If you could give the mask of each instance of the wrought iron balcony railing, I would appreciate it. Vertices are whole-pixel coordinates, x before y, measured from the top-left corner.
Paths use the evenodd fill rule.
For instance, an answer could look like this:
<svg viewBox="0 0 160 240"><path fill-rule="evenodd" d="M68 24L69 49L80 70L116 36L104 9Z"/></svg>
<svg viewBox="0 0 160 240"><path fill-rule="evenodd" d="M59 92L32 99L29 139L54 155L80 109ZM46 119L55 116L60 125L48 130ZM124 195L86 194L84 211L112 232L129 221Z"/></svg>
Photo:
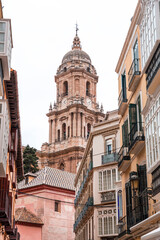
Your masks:
<svg viewBox="0 0 160 240"><path fill-rule="evenodd" d="M87 213L88 209L93 206L93 197L89 197L84 207L80 213L78 217L75 222L74 227L74 233L76 229L77 228L81 221Z"/></svg>
<svg viewBox="0 0 160 240"><path fill-rule="evenodd" d="M144 133L142 125L142 122L135 122L137 123L133 124L132 128L128 136L129 136L129 151L137 141L143 141L145 140Z"/></svg>
<svg viewBox="0 0 160 240"><path fill-rule="evenodd" d="M104 164L112 162L117 162L118 160L118 154L115 152L111 152L113 153L107 154L102 155L102 164Z"/></svg>
<svg viewBox="0 0 160 240"><path fill-rule="evenodd" d="M118 154L118 167L120 167L124 161L129 161L130 160L130 156L128 152L128 147L122 146Z"/></svg>
<svg viewBox="0 0 160 240"><path fill-rule="evenodd" d="M101 202L115 202L116 200L116 196L115 191L109 191L111 192L107 192L101 193Z"/></svg>
<svg viewBox="0 0 160 240"><path fill-rule="evenodd" d="M119 237L118 235L119 238L126 234L130 234L130 231L128 226L127 225L127 218L125 215L124 217L119 219L118 223L119 231Z"/></svg>
<svg viewBox="0 0 160 240"><path fill-rule="evenodd" d="M135 78L141 74L141 72L139 70L139 59L135 58L132 63L128 73L128 85L130 90L131 85L132 85Z"/></svg>
<svg viewBox="0 0 160 240"><path fill-rule="evenodd" d="M78 192L74 201L74 202L75 207L77 203L81 193L84 187L85 183L86 183L89 176L89 174L93 167L93 161L90 161L89 166L86 172L86 174L82 183L81 184L80 188Z"/></svg>
<svg viewBox="0 0 160 240"><path fill-rule="evenodd" d="M124 101L125 104L128 100L127 99L127 93L126 89L122 89L119 96L118 101L119 109L120 107Z"/></svg>

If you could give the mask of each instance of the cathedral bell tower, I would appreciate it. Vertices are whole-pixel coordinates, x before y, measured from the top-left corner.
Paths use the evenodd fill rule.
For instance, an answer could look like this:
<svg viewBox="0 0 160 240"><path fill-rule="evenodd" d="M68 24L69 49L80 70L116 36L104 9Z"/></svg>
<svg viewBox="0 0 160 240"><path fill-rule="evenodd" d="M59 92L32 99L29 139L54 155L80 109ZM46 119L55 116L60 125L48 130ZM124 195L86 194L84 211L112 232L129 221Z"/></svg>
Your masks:
<svg viewBox="0 0 160 240"><path fill-rule="evenodd" d="M74 173L76 173L76 165L82 158L89 134L94 123L98 122L104 119L103 108L100 109L96 101L96 86L98 81L98 77L95 69L88 54L82 51L80 40L76 32L73 42L72 50L65 54L59 67L56 74L55 79L57 91L57 99L53 106L50 105L49 113L47 113L49 124L49 143L42 144L41 150L36 154L39 158L39 167L41 168L47 165L51 167L56 168Z"/></svg>

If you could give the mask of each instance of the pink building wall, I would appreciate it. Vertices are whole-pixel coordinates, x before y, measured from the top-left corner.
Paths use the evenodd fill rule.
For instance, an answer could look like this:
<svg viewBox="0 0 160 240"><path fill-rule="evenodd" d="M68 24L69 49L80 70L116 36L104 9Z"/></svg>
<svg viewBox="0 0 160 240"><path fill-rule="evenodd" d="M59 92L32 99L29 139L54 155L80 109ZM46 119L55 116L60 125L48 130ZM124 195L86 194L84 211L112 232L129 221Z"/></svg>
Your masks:
<svg viewBox="0 0 160 240"><path fill-rule="evenodd" d="M30 239L37 240L42 240L42 228L40 227L33 226L29 226L18 224L15 225L18 227L18 230L20 234L20 239L23 240L32 240Z"/></svg>
<svg viewBox="0 0 160 240"><path fill-rule="evenodd" d="M74 225L74 202L75 192L63 189L52 187L42 185L44 187L40 186L34 187L21 190L21 192L24 191L27 193L38 196L44 198L40 198L33 196L28 196L24 194L19 194L16 204L16 208L25 207L32 212L38 216L36 217L40 217L43 222L42 231L42 240L51 240L55 239L64 240L74 240L73 223ZM55 212L55 200L61 201L61 212Z"/></svg>

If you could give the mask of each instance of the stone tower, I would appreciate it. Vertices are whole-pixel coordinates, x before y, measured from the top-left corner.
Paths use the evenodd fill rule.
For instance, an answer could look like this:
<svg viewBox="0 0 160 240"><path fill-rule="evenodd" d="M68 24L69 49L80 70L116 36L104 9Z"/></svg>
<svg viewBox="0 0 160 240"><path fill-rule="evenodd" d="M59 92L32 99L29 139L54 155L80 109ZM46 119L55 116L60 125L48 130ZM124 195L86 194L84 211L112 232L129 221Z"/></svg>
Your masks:
<svg viewBox="0 0 160 240"><path fill-rule="evenodd" d="M82 50L79 37L76 33L73 43L72 50L65 54L55 76L55 80L57 89L57 102L50 106L49 112L47 115L49 122L49 143L44 143L41 148L41 151L37 152L37 156L39 157L39 167L41 168L47 165L54 168L57 168L74 173L76 172L76 165L82 158L89 134L94 123L98 122L104 119L104 115L102 107L100 109L96 101L96 86L98 81L98 77L95 69L91 62L89 55Z"/></svg>

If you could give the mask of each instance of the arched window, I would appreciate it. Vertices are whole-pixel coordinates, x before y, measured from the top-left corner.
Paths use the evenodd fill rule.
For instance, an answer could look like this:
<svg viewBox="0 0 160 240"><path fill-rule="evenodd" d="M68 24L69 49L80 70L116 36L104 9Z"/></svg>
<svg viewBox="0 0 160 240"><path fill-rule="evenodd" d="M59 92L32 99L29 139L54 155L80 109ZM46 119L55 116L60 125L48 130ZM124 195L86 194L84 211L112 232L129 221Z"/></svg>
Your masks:
<svg viewBox="0 0 160 240"><path fill-rule="evenodd" d="M66 124L64 122L62 125L62 139L65 140L66 138Z"/></svg>
<svg viewBox="0 0 160 240"><path fill-rule="evenodd" d="M64 163L61 163L60 166L60 170L64 171Z"/></svg>
<svg viewBox="0 0 160 240"><path fill-rule="evenodd" d="M63 95L66 96L68 95L68 82L66 80L63 84Z"/></svg>
<svg viewBox="0 0 160 240"><path fill-rule="evenodd" d="M87 81L86 84L86 96L90 96L90 82Z"/></svg>
<svg viewBox="0 0 160 240"><path fill-rule="evenodd" d="M89 122L87 125L87 137L88 139L91 129L91 124Z"/></svg>
<svg viewBox="0 0 160 240"><path fill-rule="evenodd" d="M68 126L68 139L70 136L70 126Z"/></svg>
<svg viewBox="0 0 160 240"><path fill-rule="evenodd" d="M60 130L58 130L58 141L60 141Z"/></svg>

